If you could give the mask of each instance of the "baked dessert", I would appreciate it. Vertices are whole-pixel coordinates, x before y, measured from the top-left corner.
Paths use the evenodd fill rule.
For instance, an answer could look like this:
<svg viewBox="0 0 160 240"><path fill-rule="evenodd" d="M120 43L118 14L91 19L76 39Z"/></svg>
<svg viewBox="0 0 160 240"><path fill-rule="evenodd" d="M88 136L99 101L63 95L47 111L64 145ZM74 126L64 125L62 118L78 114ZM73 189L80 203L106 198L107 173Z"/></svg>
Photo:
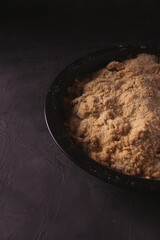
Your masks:
<svg viewBox="0 0 160 240"><path fill-rule="evenodd" d="M76 79L72 87L68 87L68 95L65 99L64 103L66 115L65 125L70 136L79 146L81 146L88 156L100 163L106 166L120 171L124 173L145 178L151 178L160 179L160 64L157 56L143 53L131 59L127 59L123 62L113 61L109 63L106 67L97 72L91 74L82 79Z"/></svg>

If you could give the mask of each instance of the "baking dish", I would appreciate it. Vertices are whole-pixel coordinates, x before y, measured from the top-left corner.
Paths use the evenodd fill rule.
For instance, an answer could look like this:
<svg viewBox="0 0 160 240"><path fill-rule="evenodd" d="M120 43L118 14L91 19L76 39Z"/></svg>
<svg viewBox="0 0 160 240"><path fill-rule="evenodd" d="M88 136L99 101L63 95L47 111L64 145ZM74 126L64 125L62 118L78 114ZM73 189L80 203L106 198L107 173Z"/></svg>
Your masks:
<svg viewBox="0 0 160 240"><path fill-rule="evenodd" d="M106 167L100 164L87 156L84 152L80 150L77 146L72 140L67 133L64 126L64 117L63 104L64 96L66 96L68 87L72 85L75 78L82 77L91 72L96 71L106 66L109 62L114 60L121 61L129 57L133 57L140 53L148 53L157 55L159 58L160 54L160 46L150 45L136 45L132 46L124 45L110 47L87 55L83 57L71 64L56 77L50 87L48 91L45 106L45 117L48 128L54 140L61 149L67 156L74 163L84 170L98 178L112 184L130 189L147 192L153 192L157 193L160 192L160 180L145 179L128 175L112 169Z"/></svg>

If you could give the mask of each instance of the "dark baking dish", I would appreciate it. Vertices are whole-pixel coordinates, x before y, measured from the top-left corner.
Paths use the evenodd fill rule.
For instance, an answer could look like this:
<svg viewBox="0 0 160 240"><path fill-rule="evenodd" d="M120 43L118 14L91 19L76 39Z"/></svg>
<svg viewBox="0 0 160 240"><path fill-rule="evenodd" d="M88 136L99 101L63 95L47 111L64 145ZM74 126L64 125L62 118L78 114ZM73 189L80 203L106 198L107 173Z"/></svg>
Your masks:
<svg viewBox="0 0 160 240"><path fill-rule="evenodd" d="M160 193L160 181L156 180L144 179L128 175L122 173L103 166L90 158L76 146L76 145L70 138L66 132L64 127L63 120L63 100L65 95L67 95L67 90L68 86L71 86L75 78L100 69L106 66L110 61L115 60L121 61L129 57L134 57L138 53L149 53L154 54L160 57L160 46L140 45L133 46L129 46L119 45L121 46L110 47L106 49L92 53L86 56L81 58L70 65L56 77L49 89L47 96L45 107L45 116L48 128L53 138L61 149L68 157L72 161L76 164L81 168L98 178L103 180L109 183L135 190L147 192L153 192Z"/></svg>

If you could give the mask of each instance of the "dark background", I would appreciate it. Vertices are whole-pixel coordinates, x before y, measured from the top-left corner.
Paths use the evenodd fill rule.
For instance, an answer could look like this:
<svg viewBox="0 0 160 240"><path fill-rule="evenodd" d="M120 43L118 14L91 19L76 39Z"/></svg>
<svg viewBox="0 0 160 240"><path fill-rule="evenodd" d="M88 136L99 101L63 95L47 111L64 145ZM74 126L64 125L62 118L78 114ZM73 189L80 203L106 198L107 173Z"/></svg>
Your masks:
<svg viewBox="0 0 160 240"><path fill-rule="evenodd" d="M146 0L148 1L142 0L129 1L127 0L80 0L52 0L30 0L26 1L18 0L2 0L1 2L1 6L6 9L45 9L53 9L57 7L62 8L87 8L91 9L92 8L96 8L123 7L128 7L130 8L134 6L135 7L144 7L142 8L151 7L155 7L156 4L158 4L158 0Z"/></svg>
<svg viewBox="0 0 160 240"><path fill-rule="evenodd" d="M128 191L108 184L89 175L70 162L58 148L52 139L47 129L44 118L44 104L48 88L58 73L78 58L93 51L111 46L125 43L129 44L146 43L160 43L159 13L157 1L71 1L67 0L55 1L13 1L1 1L0 6L0 130L0 240L104 240L108 239L141 240L159 240L160 232L159 224L160 220L160 196Z"/></svg>

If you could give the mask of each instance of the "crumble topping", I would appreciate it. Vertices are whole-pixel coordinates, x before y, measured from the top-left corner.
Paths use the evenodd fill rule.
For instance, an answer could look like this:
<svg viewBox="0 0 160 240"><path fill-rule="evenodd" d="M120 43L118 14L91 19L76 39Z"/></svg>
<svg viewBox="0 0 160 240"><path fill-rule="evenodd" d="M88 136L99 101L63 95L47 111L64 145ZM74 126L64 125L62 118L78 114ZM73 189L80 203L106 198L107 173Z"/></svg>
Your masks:
<svg viewBox="0 0 160 240"><path fill-rule="evenodd" d="M122 62L114 61L110 62L106 67L82 79L76 79L72 87L68 88L68 96L65 100L66 118L65 124L68 132L72 139L83 148L83 149L91 158L104 165L120 171L127 174L141 176L139 177L160 179L160 66L157 56L143 53L138 55L133 59L128 59Z"/></svg>

